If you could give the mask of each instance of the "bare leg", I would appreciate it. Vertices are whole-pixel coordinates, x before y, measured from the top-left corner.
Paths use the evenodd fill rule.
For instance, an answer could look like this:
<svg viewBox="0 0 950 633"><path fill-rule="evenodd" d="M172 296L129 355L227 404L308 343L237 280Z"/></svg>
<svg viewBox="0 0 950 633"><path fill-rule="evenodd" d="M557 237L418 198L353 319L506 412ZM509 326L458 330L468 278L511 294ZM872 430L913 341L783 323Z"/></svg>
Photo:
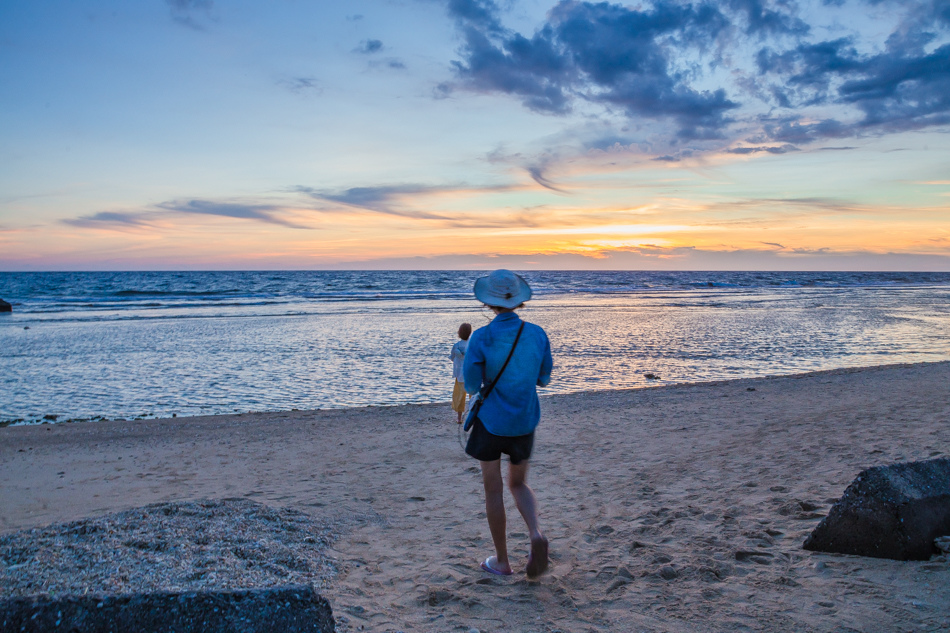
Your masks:
<svg viewBox="0 0 950 633"><path fill-rule="evenodd" d="M528 467L528 461L526 460L517 465L509 464L509 477L508 486L515 500L517 507L527 526L531 540L533 541L543 537L538 524L537 505L533 492L526 482Z"/></svg>
<svg viewBox="0 0 950 633"><path fill-rule="evenodd" d="M509 468L509 475L508 484L520 512L529 530L531 543L531 553L526 571L529 578L535 578L544 573L548 567L548 542L542 533L538 525L537 504L533 492L526 482L528 466L528 461L524 461L517 465L511 464Z"/></svg>
<svg viewBox="0 0 950 633"><path fill-rule="evenodd" d="M486 502L486 514L491 534L496 551L496 559L495 568L501 571L510 572L506 540L506 517L504 505L504 486L501 472L500 459L490 462L480 461L482 471Z"/></svg>

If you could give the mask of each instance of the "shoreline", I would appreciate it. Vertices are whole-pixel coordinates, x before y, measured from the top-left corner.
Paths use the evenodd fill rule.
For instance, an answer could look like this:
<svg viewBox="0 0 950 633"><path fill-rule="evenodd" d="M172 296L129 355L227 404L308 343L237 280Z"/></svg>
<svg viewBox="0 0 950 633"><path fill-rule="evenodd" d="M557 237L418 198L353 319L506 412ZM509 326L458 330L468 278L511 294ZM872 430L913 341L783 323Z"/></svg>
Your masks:
<svg viewBox="0 0 950 633"><path fill-rule="evenodd" d="M283 415L291 413L307 413L354 410L390 409L404 407L441 406L452 402L449 400L432 402L395 404L391 405L381 404L328 408L267 410L226 413L211 413L204 415L189 415L165 417L146 417L110 418L100 415L82 418L70 418L59 420L65 416L52 414L31 420L22 419L0 420L0 429L9 428L65 424L94 423L114 422L119 423L134 423L145 421L185 420L255 415ZM946 364L950 364L950 360L938 360L907 363L893 363L863 366L852 366L787 374L771 374L760 376L733 378L705 381L649 384L645 386L604 389L587 389L578 391L540 395L541 399L592 394L622 392L638 392L646 390L667 389L707 385L712 386L747 381L772 380L790 378L804 378L813 376L846 374L900 368Z"/></svg>
<svg viewBox="0 0 950 633"><path fill-rule="evenodd" d="M551 542L552 570L538 582L526 582L522 573L528 544L524 526L507 496L509 545L516 576L488 577L477 566L491 551L478 466L460 449L454 415L447 403L77 424L18 425L0 430L0 536L65 521L110 516L154 503L182 503L205 499L243 498L283 511L303 512L335 533L325 554L335 571L321 592L331 601L340 632L371 631L521 630L587 633L591 630L712 631L938 631L950 628L950 563L944 555L920 563L806 552L801 543L863 468L950 455L950 362L839 369L783 376L544 396L529 480L538 498L542 526ZM64 532L59 542L69 544L83 536Z"/></svg>

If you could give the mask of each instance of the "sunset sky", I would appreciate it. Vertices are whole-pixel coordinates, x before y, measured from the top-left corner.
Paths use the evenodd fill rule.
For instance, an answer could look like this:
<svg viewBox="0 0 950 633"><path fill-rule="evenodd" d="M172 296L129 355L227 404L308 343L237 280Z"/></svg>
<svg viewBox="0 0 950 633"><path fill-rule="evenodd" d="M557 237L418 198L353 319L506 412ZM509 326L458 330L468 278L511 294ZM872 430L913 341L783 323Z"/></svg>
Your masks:
<svg viewBox="0 0 950 633"><path fill-rule="evenodd" d="M844 0L603 3L541 0L378 0L374 1L232 0L0 0L0 270L295 269L350 268L518 268L878 270L950 270L950 0Z"/></svg>

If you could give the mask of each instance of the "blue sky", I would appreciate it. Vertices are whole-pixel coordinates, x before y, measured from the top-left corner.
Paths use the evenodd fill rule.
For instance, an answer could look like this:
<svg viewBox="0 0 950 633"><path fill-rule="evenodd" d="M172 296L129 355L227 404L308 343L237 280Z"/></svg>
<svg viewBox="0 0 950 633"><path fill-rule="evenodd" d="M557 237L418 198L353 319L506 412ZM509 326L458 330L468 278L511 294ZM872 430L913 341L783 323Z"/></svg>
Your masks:
<svg viewBox="0 0 950 633"><path fill-rule="evenodd" d="M615 3L466 0L422 0L345 2L191 0L0 2L0 270L343 268L552 268L873 269L950 270L950 0L769 2L765 1Z"/></svg>

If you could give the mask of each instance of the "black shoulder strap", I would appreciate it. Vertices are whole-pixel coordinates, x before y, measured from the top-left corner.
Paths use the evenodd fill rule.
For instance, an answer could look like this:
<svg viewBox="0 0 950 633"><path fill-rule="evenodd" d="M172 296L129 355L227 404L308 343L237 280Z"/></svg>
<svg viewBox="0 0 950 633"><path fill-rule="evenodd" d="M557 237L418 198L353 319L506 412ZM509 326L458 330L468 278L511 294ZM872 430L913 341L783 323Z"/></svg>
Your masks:
<svg viewBox="0 0 950 633"><path fill-rule="evenodd" d="M505 370L510 360L517 345L526 322L522 321L511 349L505 362L492 382L488 386L482 394L482 400L486 399Z"/></svg>

